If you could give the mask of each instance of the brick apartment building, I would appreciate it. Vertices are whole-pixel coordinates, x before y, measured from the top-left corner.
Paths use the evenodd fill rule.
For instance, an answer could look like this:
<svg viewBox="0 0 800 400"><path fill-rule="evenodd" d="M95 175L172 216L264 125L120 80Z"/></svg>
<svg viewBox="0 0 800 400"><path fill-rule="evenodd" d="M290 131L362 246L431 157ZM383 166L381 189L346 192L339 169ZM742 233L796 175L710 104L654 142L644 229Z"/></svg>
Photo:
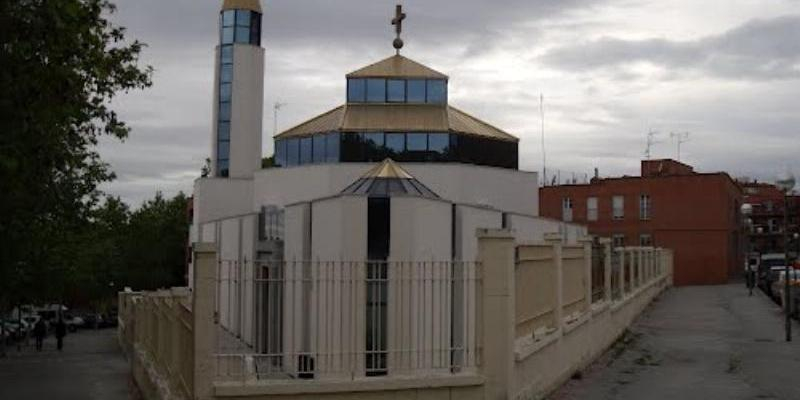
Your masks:
<svg viewBox="0 0 800 400"><path fill-rule="evenodd" d="M671 248L675 251L675 285L721 284L740 271L743 264L740 206L742 202L742 188L726 173L696 173L691 166L669 159L659 160L644 160L641 164L641 176L627 176L612 178L594 178L587 184L560 185L540 188L540 212L542 216L589 225L590 234L611 238L616 246L630 246L649 245Z"/></svg>
<svg viewBox="0 0 800 400"><path fill-rule="evenodd" d="M748 234L750 240L749 251L762 254L769 253L783 253L786 249L784 237L784 216L785 210L784 195L782 191L772 184L756 182L741 182L744 193L743 203L752 204L752 213L749 217L750 220ZM788 235L789 239L788 250L790 258L794 258L800 248L800 239L794 238L794 234L800 234L800 195L795 194L788 197Z"/></svg>

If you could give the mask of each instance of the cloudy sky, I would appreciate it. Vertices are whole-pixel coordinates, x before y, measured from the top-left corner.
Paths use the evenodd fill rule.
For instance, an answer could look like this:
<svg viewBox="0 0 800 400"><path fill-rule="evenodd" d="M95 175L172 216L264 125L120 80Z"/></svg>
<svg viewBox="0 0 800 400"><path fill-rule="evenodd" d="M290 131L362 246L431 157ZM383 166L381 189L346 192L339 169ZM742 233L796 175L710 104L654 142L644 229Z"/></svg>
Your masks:
<svg viewBox="0 0 800 400"><path fill-rule="evenodd" d="M689 132L689 141L682 145L681 158L701 171L728 171L733 175L769 180L789 168L800 174L800 0L492 0L405 1L404 54L450 76L450 103L521 138L520 165L525 170L542 170L540 94L544 94L547 170L561 169L565 174L590 174L596 166L602 176L637 174L649 130L658 131L651 156L676 158L677 148L669 133ZM211 0L121 0L114 21L128 28L128 36L148 43L142 60L156 69L153 88L120 96L113 105L134 129L125 143L102 141L100 151L119 177L104 189L136 205L159 190L170 195L182 190L188 193L210 149L214 47L217 43L217 18L221 1ZM389 24L396 0L264 0L263 40L266 50L264 138L264 155L272 154L273 103L286 102L277 120L280 131L343 103L346 73L392 54L393 29Z"/></svg>

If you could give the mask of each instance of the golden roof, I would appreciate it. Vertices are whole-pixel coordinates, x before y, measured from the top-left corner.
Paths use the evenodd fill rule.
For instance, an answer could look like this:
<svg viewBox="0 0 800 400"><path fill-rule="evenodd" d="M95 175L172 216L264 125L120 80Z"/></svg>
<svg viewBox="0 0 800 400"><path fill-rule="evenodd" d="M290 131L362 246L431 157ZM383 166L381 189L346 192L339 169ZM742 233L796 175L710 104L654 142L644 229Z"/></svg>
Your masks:
<svg viewBox="0 0 800 400"><path fill-rule="evenodd" d="M350 73L345 77L350 78L392 78L396 77L409 78L449 79L447 76L426 66L401 55L394 55L385 59Z"/></svg>
<svg viewBox="0 0 800 400"><path fill-rule="evenodd" d="M361 178L387 178L410 179L414 179L411 175L391 159L387 157L385 160L368 171Z"/></svg>
<svg viewBox="0 0 800 400"><path fill-rule="evenodd" d="M308 136L314 134L334 131L345 132L450 132L483 137L512 142L519 142L518 138L451 106L410 104L351 104L340 106L274 136L279 139L284 138Z"/></svg>
<svg viewBox="0 0 800 400"><path fill-rule="evenodd" d="M262 14L262 10L260 0L224 0L222 10L231 10L235 9L248 10L255 11Z"/></svg>

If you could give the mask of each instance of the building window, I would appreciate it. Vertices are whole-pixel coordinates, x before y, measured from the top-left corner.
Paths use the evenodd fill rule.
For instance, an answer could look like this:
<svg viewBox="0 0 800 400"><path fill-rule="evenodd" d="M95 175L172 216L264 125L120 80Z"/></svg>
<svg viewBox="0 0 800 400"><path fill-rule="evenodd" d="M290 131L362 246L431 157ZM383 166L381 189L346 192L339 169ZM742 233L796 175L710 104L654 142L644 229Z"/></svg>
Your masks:
<svg viewBox="0 0 800 400"><path fill-rule="evenodd" d="M406 101L406 80L390 79L387 82L387 101L395 103L401 103Z"/></svg>
<svg viewBox="0 0 800 400"><path fill-rule="evenodd" d="M426 81L422 79L411 79L407 81L407 103L425 103L426 99Z"/></svg>
<svg viewBox="0 0 800 400"><path fill-rule="evenodd" d="M649 220L651 217L651 199L649 195L640 195L640 220Z"/></svg>
<svg viewBox="0 0 800 400"><path fill-rule="evenodd" d="M650 234L640 234L639 241L640 246L644 247L648 247L653 246L653 242L652 237Z"/></svg>
<svg viewBox="0 0 800 400"><path fill-rule="evenodd" d="M295 139L286 139L287 144L286 163L287 166L294 166L299 165L299 139L293 138Z"/></svg>
<svg viewBox="0 0 800 400"><path fill-rule="evenodd" d="M403 134L391 133L393 134L386 134L385 141L385 147L389 150L390 154L394 155L398 155L402 154L405 150L405 135Z"/></svg>
<svg viewBox="0 0 800 400"><path fill-rule="evenodd" d="M598 201L597 197L589 197L587 200L587 221L598 221Z"/></svg>
<svg viewBox="0 0 800 400"><path fill-rule="evenodd" d="M407 151L421 151L423 152L427 150L427 134L421 133L409 133L407 136L407 142L406 147Z"/></svg>
<svg viewBox="0 0 800 400"><path fill-rule="evenodd" d="M612 237L612 241L613 247L617 248L618 247L625 247L625 235L623 234L614 234Z"/></svg>
<svg viewBox="0 0 800 400"><path fill-rule="evenodd" d="M366 79L348 79L347 81L348 93L347 98L348 102L364 102L366 99Z"/></svg>
<svg viewBox="0 0 800 400"><path fill-rule="evenodd" d="M322 134L313 136L313 163L324 163L326 160L326 136Z"/></svg>
<svg viewBox="0 0 800 400"><path fill-rule="evenodd" d="M367 79L367 91L366 98L367 102L376 103L386 103L386 79Z"/></svg>
<svg viewBox="0 0 800 400"><path fill-rule="evenodd" d="M326 147L327 145L326 154L326 161L330 163L336 162L340 162L340 134L337 132L333 132L326 135Z"/></svg>
<svg viewBox="0 0 800 400"><path fill-rule="evenodd" d="M313 146L311 137L300 138L300 164L308 164L312 163Z"/></svg>
<svg viewBox="0 0 800 400"><path fill-rule="evenodd" d="M447 97L445 81L443 80L427 80L427 103L432 103L441 104L447 102Z"/></svg>
<svg viewBox="0 0 800 400"><path fill-rule="evenodd" d="M274 150L275 157L275 164L278 166L286 166L287 146L287 140L275 140L275 152Z"/></svg>
<svg viewBox="0 0 800 400"><path fill-rule="evenodd" d="M562 199L562 220L566 222L571 222L573 219L573 202L571 198L567 197Z"/></svg>
<svg viewBox="0 0 800 400"><path fill-rule="evenodd" d="M613 196L612 201L612 211L613 219L620 220L624 219L624 196Z"/></svg>

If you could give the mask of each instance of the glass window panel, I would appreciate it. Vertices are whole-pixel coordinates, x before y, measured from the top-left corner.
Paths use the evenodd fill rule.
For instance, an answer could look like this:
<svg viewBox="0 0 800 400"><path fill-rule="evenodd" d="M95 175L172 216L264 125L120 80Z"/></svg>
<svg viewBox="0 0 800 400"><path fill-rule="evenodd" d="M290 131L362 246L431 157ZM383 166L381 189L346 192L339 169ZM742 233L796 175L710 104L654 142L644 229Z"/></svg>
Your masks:
<svg viewBox="0 0 800 400"><path fill-rule="evenodd" d="M220 86L219 95L220 101L227 102L225 101L230 101L232 92L232 87L231 83L221 83Z"/></svg>
<svg viewBox="0 0 800 400"><path fill-rule="evenodd" d="M231 26L234 24L235 16L235 10L227 10L223 11L222 16L223 26Z"/></svg>
<svg viewBox="0 0 800 400"><path fill-rule="evenodd" d="M368 147L379 148L384 147L384 134L380 132L372 132L363 134L363 139L365 143Z"/></svg>
<svg viewBox="0 0 800 400"><path fill-rule="evenodd" d="M445 80L427 80L427 103L446 103L446 95Z"/></svg>
<svg viewBox="0 0 800 400"><path fill-rule="evenodd" d="M275 161L276 165L281 166L286 166L286 155L287 157L286 151L287 145L286 140L275 140Z"/></svg>
<svg viewBox="0 0 800 400"><path fill-rule="evenodd" d="M287 162L286 166L292 166L299 165L299 139L287 139L287 154L286 158Z"/></svg>
<svg viewBox="0 0 800 400"><path fill-rule="evenodd" d="M340 161L340 134L337 132L334 132L327 134L326 143L326 161L331 163Z"/></svg>
<svg viewBox="0 0 800 400"><path fill-rule="evenodd" d="M230 142L228 141L219 141L218 143L217 152L217 156L219 160L225 160L229 159L230 149Z"/></svg>
<svg viewBox="0 0 800 400"><path fill-rule="evenodd" d="M231 103L229 102L221 102L219 106L219 111L218 120L221 121L230 121L231 117Z"/></svg>
<svg viewBox="0 0 800 400"><path fill-rule="evenodd" d="M405 102L405 97L406 91L405 80L399 80L391 79L387 81L387 98L388 102Z"/></svg>
<svg viewBox="0 0 800 400"><path fill-rule="evenodd" d="M406 147L408 151L427 151L427 134L423 133L409 133L407 136L407 140Z"/></svg>
<svg viewBox="0 0 800 400"><path fill-rule="evenodd" d="M405 151L405 134L399 133L393 133L391 134L387 133L385 139L385 145L389 152L395 154L399 154Z"/></svg>
<svg viewBox="0 0 800 400"><path fill-rule="evenodd" d="M407 81L407 103L424 103L426 100L426 81L421 79L412 79Z"/></svg>
<svg viewBox="0 0 800 400"><path fill-rule="evenodd" d="M249 27L251 19L250 11L248 10L237 10L236 13L236 25L238 26L242 26Z"/></svg>
<svg viewBox="0 0 800 400"><path fill-rule="evenodd" d="M360 162L364 160L362 149L362 139L360 134L347 132L349 133L341 133L341 146L340 151L341 157L341 161L346 162Z"/></svg>
<svg viewBox="0 0 800 400"><path fill-rule="evenodd" d="M222 30L221 44L230 44L234 42L234 27L225 27Z"/></svg>
<svg viewBox="0 0 800 400"><path fill-rule="evenodd" d="M256 45L260 45L261 41L261 14L256 12L251 13L250 38L250 43Z"/></svg>
<svg viewBox="0 0 800 400"><path fill-rule="evenodd" d="M235 42L238 43L249 44L250 42L250 28L248 27L238 27L237 25L236 30L236 35Z"/></svg>
<svg viewBox="0 0 800 400"><path fill-rule="evenodd" d="M381 103L386 102L386 79L367 79L367 102L374 102Z"/></svg>
<svg viewBox="0 0 800 400"><path fill-rule="evenodd" d="M221 65L220 70L220 83L225 83L232 82L233 72L233 65L229 64L225 64L227 65Z"/></svg>
<svg viewBox="0 0 800 400"><path fill-rule="evenodd" d="M364 153L364 161L381 161L386 157L386 153L384 145L385 141L384 134L379 132L371 132L362 134Z"/></svg>
<svg viewBox="0 0 800 400"><path fill-rule="evenodd" d="M233 46L231 45L223 45L225 46L221 46L220 54L221 58L221 64L232 64L233 62Z"/></svg>
<svg viewBox="0 0 800 400"><path fill-rule="evenodd" d="M313 163L324 163L326 159L325 153L326 151L326 138L324 134L313 135Z"/></svg>
<svg viewBox="0 0 800 400"><path fill-rule="evenodd" d="M220 121L218 124L218 139L221 140L229 140L230 138L230 122L226 121Z"/></svg>
<svg viewBox="0 0 800 400"><path fill-rule="evenodd" d="M229 162L226 158L226 160L217 160L217 175L223 177L227 177L229 174Z"/></svg>
<svg viewBox="0 0 800 400"><path fill-rule="evenodd" d="M449 134L430 134L428 137L428 146L429 151L444 155L449 145Z"/></svg>
<svg viewBox="0 0 800 400"><path fill-rule="evenodd" d="M309 164L312 162L312 158L313 146L311 137L300 138L300 164Z"/></svg>
<svg viewBox="0 0 800 400"><path fill-rule="evenodd" d="M363 79L348 79L348 102L364 102L366 98L366 81Z"/></svg>

